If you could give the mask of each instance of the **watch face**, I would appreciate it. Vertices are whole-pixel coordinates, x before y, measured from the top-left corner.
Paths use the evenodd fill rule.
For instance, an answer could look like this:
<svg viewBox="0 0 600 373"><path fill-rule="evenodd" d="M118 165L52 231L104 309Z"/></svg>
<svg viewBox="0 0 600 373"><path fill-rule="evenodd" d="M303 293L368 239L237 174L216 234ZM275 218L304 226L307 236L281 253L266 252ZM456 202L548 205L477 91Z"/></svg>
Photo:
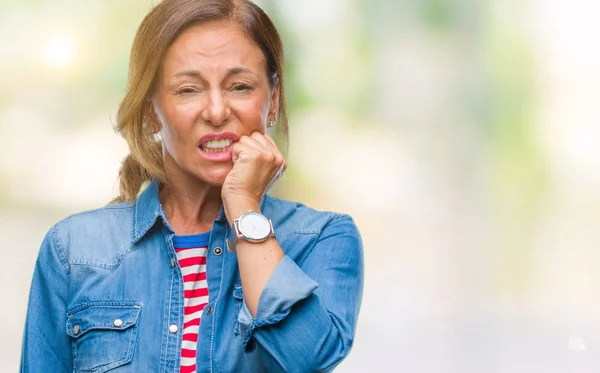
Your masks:
<svg viewBox="0 0 600 373"><path fill-rule="evenodd" d="M251 239L261 240L267 237L270 233L271 228L268 219L264 216L256 212L250 212L243 215L243 216L239 221L239 228L242 234L247 237Z"/></svg>

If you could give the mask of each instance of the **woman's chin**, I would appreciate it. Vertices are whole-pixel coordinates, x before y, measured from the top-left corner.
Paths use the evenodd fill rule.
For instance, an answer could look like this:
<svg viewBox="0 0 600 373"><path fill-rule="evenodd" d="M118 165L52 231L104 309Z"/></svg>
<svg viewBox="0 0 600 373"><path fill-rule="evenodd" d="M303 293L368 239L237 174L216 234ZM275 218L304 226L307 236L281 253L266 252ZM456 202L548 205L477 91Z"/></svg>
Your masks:
<svg viewBox="0 0 600 373"><path fill-rule="evenodd" d="M198 178L204 181L209 184L217 186L222 186L224 183L227 176L231 170L231 167L227 168L221 168L216 170L212 170L209 172L204 171L197 174Z"/></svg>

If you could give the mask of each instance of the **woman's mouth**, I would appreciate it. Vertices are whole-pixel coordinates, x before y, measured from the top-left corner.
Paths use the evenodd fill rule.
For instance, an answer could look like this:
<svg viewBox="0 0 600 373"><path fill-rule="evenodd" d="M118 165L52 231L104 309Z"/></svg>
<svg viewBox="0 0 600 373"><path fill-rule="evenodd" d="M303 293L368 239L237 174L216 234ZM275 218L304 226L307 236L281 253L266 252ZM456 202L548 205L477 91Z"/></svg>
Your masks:
<svg viewBox="0 0 600 373"><path fill-rule="evenodd" d="M210 140L200 145L201 150L207 153L218 153L227 151L233 142L232 140L227 138L228 139L218 139Z"/></svg>
<svg viewBox="0 0 600 373"><path fill-rule="evenodd" d="M231 161L233 144L240 139L238 135L232 132L225 132L223 133L213 133L203 136L200 140L198 146L200 156L204 158L205 160L213 162L227 162Z"/></svg>

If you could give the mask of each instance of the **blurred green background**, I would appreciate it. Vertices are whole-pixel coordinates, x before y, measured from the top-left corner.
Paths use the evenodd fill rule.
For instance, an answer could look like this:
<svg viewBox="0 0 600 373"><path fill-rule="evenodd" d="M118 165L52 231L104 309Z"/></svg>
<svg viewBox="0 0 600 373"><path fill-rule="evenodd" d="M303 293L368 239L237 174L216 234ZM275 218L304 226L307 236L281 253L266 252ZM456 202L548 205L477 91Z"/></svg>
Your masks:
<svg viewBox="0 0 600 373"><path fill-rule="evenodd" d="M274 193L318 208L352 213L363 235L366 261L365 293L354 349L337 372L596 372L600 364L600 222L600 127L599 123L600 49L598 42L600 2L593 0L258 0L275 22L285 41L290 122L289 168ZM72 213L104 205L115 196L117 171L128 147L112 128L117 106L125 91L129 50L137 27L154 2L149 0L0 0L0 221L4 265L0 277L5 305L1 312L0 371L15 371L18 362L28 291L35 258L44 235L53 223Z"/></svg>

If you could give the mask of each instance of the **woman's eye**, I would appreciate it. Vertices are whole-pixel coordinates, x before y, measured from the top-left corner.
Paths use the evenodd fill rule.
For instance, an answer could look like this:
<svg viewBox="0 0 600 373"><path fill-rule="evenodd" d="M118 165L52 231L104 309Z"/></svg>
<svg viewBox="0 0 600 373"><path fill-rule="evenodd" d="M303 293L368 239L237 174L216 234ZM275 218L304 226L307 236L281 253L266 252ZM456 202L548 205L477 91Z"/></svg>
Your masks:
<svg viewBox="0 0 600 373"><path fill-rule="evenodd" d="M249 91L253 88L250 85L246 84L237 84L232 87L233 92L234 91L241 92L247 91Z"/></svg>
<svg viewBox="0 0 600 373"><path fill-rule="evenodd" d="M175 92L178 94L191 94L196 92L197 91L195 88L191 87L182 87Z"/></svg>

